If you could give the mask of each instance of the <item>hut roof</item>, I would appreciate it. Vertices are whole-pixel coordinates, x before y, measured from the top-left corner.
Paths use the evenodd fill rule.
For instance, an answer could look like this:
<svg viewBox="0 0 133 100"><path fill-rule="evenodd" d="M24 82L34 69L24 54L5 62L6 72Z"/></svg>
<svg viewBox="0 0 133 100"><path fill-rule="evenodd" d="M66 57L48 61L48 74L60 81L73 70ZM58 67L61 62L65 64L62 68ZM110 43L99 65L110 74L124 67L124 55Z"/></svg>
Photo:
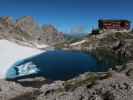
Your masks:
<svg viewBox="0 0 133 100"><path fill-rule="evenodd" d="M126 22L131 23L131 21L124 19L100 19L99 22Z"/></svg>

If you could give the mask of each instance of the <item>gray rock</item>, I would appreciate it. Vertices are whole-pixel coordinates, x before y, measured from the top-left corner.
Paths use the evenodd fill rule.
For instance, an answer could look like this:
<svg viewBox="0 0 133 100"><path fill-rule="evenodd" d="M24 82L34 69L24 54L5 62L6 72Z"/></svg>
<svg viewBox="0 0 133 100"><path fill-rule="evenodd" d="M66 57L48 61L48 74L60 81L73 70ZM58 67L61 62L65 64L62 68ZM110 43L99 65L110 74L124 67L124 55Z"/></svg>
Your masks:
<svg viewBox="0 0 133 100"><path fill-rule="evenodd" d="M110 77L106 77L105 73L99 73L96 75L95 73L95 77L99 77L100 78L96 78L95 85L94 83L91 87L87 85L91 84L90 83L90 78L91 73L86 73L76 78L66 81L56 81L52 83L48 84L45 84L45 83L39 88L33 88L31 83L31 88L29 84L28 88L23 86L18 83L9 81L1 80L0 81L0 100L42 100L132 100L133 96L133 83L132 79L125 75L125 73L120 73L113 71L109 71ZM26 82L24 81L33 82L36 80L39 81L44 81L44 79L40 77L41 78L27 79L20 80L20 82ZM66 89L66 85L69 85L73 86L76 88L70 87Z"/></svg>
<svg viewBox="0 0 133 100"><path fill-rule="evenodd" d="M4 80L0 80L0 100L19 100L17 99L22 100L29 100L29 97L31 99L36 98L34 97L38 90L31 88L27 88L23 87L20 85L14 82L9 82Z"/></svg>
<svg viewBox="0 0 133 100"><path fill-rule="evenodd" d="M65 82L61 82L53 83L50 85L46 85L42 86L41 90L42 94L38 96L37 100L44 100L42 99L49 100L131 100L132 97L133 99L133 84L132 80L125 75L126 74L115 72L109 73L112 74L111 77L105 79L99 80L96 81L96 85L95 83L92 87L88 87L86 82L77 87L73 89L68 89L67 92L64 88L63 90ZM74 81L78 82L77 80L80 80L80 78L76 78L75 81L74 79L70 81ZM86 76L88 79L87 74L79 76ZM85 80L85 77L84 78Z"/></svg>
<svg viewBox="0 0 133 100"><path fill-rule="evenodd" d="M25 16L20 18L15 21L17 22L13 22L12 18L9 16L2 16L4 17L0 17L0 38L2 38L10 40L15 39L13 40L25 41L29 43L33 43L44 44L55 45L53 44L59 43L63 41L64 41L64 37L63 33L59 32L58 31L54 26L48 25L44 28L40 27L38 23L30 16Z"/></svg>
<svg viewBox="0 0 133 100"><path fill-rule="evenodd" d="M42 77L37 77L33 78L28 78L24 79L20 79L16 82L18 83L25 87L30 87L37 88L41 88L42 86L43 85L48 83L49 82L46 78Z"/></svg>

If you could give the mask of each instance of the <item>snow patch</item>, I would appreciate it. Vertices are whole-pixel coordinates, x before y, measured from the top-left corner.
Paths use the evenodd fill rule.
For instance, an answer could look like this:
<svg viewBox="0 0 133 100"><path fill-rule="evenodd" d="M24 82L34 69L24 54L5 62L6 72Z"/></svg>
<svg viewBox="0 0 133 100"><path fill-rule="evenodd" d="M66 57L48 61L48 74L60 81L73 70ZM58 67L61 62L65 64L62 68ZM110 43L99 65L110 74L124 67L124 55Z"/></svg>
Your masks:
<svg viewBox="0 0 133 100"><path fill-rule="evenodd" d="M21 76L32 74L34 74L40 71L39 70L37 67L37 65L36 65L32 62L28 62L28 63L20 65L21 66L16 66L16 67L18 71L18 75Z"/></svg>
<svg viewBox="0 0 133 100"><path fill-rule="evenodd" d="M7 72L13 64L14 64L18 61L20 61L27 58L37 55L38 55L42 53L46 51L42 50L41 50L34 48L23 46L17 44L7 40L0 40L0 78L6 78L6 74ZM20 70L19 68L20 72L18 72L22 74L20 75L23 75L27 73L31 73L37 71L37 70L34 64L30 62L30 63L20 66ZM26 70L29 68L33 68L33 70ZM23 67L25 68L22 68Z"/></svg>
<svg viewBox="0 0 133 100"><path fill-rule="evenodd" d="M86 42L86 40L81 40L83 41L76 42L71 44L70 46L74 46L81 45L81 44Z"/></svg>

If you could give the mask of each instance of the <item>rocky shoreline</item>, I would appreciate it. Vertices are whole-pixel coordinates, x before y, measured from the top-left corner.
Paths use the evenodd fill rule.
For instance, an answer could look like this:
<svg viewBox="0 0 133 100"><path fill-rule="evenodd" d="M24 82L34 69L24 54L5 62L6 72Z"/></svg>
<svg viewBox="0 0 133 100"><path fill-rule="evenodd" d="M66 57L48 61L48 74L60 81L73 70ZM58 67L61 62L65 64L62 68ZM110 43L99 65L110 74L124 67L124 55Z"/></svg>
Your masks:
<svg viewBox="0 0 133 100"><path fill-rule="evenodd" d="M20 80L15 82L11 81L0 80L0 100L47 100L132 100L133 94L133 68L133 61L129 61L125 66L127 67L123 68L123 66L116 66L117 70L118 71L110 70L108 72L98 73L87 72L75 78L65 81L59 81L49 82L44 78L42 77L27 79Z"/></svg>
<svg viewBox="0 0 133 100"><path fill-rule="evenodd" d="M100 57L108 57L112 56L112 54L116 55L118 58L116 59L124 58L122 57L128 58L126 63L125 63L121 65L116 65L114 66L106 72L96 72L98 73L91 72L87 72L67 81L50 81L46 79L43 77L39 77L27 79L24 79L13 82L13 81L0 80L0 100L132 100L133 96L133 59L132 61L133 53L133 35L130 33L110 33L108 34L104 33L106 34L93 35L87 38L85 42L80 44L80 46L78 43L78 47L80 47L80 50L84 50L87 51L92 52L97 55L98 59L103 59ZM72 47L70 47L72 48L68 50L73 50L76 48Z"/></svg>

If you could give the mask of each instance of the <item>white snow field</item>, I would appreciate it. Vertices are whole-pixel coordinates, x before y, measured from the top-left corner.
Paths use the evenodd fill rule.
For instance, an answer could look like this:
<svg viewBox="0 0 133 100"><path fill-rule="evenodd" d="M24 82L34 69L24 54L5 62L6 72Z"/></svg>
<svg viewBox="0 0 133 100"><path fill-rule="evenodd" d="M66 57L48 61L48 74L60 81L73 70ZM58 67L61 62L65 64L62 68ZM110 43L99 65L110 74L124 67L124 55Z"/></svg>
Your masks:
<svg viewBox="0 0 133 100"><path fill-rule="evenodd" d="M70 44L70 46L74 46L81 45L81 44L86 42L86 40L81 40L81 41Z"/></svg>
<svg viewBox="0 0 133 100"><path fill-rule="evenodd" d="M4 79L6 78L7 72L13 65L14 64L18 61L20 61L29 57L30 57L41 54L41 53L45 52L44 50L40 50L36 48L27 47L25 46L19 45L13 42L6 40L0 40L0 79ZM31 67L35 68L35 66L30 64L31 66ZM34 72L35 71L31 70L30 73ZM27 69L27 65L25 65L26 67ZM24 74L23 72L22 74Z"/></svg>

